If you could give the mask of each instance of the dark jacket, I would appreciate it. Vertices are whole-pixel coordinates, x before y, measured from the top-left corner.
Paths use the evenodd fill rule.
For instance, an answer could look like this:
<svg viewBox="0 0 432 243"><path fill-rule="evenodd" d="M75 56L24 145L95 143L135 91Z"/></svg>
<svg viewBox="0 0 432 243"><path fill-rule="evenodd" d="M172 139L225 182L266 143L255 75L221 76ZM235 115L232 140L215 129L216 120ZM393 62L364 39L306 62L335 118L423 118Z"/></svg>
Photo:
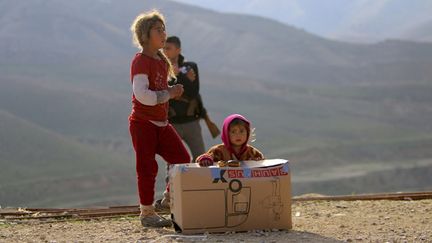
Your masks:
<svg viewBox="0 0 432 243"><path fill-rule="evenodd" d="M201 97L199 93L199 76L198 67L196 63L192 62L185 62L184 58L181 54L178 59L178 65L179 69L187 69L192 68L195 72L196 78L193 82L187 78L186 74L180 71L175 79L170 80L169 85L182 84L184 88L184 91L182 95L179 99L170 99L169 104L170 107L168 116L170 123L185 123L197 120L206 117L206 112Z"/></svg>

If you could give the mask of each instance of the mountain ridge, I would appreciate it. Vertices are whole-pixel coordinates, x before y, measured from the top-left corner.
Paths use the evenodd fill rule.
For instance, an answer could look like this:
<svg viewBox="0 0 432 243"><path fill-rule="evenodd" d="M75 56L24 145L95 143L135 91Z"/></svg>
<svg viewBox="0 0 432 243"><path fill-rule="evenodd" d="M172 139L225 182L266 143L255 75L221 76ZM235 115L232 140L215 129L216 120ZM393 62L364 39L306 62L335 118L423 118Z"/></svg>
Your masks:
<svg viewBox="0 0 432 243"><path fill-rule="evenodd" d="M201 92L206 108L218 126L229 113L241 113L250 119L257 132L257 141L253 144L269 158L285 158L293 161L293 186L303 188L299 183L308 178L327 180L331 172L337 171L338 175L351 175L359 170L367 176L372 173L394 168L403 163L418 163L430 159L428 134L432 129L428 122L432 117L430 93L432 89L431 76L432 44L393 40L375 44L354 44L328 40L265 18L218 13L167 1L96 1L60 1L38 0L29 2L2 1L0 10L9 13L0 17L0 70L2 74L0 85L0 109L33 125L27 129L38 131L43 128L68 140L78 152L85 148L88 163L95 168L100 162L97 155L101 153L111 162L122 161L127 164L120 177L108 167L106 175L94 174L92 189L70 197L55 199L59 192L53 186L44 197L56 205L80 203L69 201L74 197L101 205L102 198L114 198L118 194L134 198L135 193L133 161L127 119L131 106L130 100L131 92L129 72L130 60L137 50L132 46L129 30L130 23L138 12L157 7L167 18L168 34L176 34L182 38L185 57L200 64ZM57 149L55 140L47 139L51 145L41 150L33 150L33 154L41 153L50 167L79 155ZM22 134L11 121L1 132L11 132L2 137L4 143ZM24 201L27 188L14 187L7 189L18 197ZM202 122L206 148L221 141L212 139ZM12 151L17 151L15 147L0 163L3 167L18 159ZM116 185L103 196L92 190L105 185ZM54 180L57 185L72 191L73 183ZM82 166L70 170L70 176L82 174ZM31 156L18 161L24 164L37 161ZM87 186L92 180L92 175L81 179ZM163 171L158 182L158 190L163 187ZM361 186L362 180L352 180L353 186ZM308 188L319 190L314 183L309 183ZM42 167L34 169L42 174L47 171ZM320 174L318 170L329 170L328 175ZM58 158L49 155L50 151L56 151ZM428 187L428 182L421 180L420 184ZM27 44L31 37L38 41ZM18 146L31 146L23 141ZM0 155L6 151L0 145ZM128 183L122 187L122 179ZM406 145L409 149L398 149ZM49 186L49 181L41 187Z"/></svg>

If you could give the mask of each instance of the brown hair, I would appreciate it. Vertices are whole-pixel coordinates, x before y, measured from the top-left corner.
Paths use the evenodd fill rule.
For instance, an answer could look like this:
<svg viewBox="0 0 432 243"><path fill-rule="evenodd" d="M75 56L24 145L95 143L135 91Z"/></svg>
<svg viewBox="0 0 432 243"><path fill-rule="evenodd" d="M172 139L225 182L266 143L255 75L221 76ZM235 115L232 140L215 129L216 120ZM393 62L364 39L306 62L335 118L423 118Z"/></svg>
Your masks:
<svg viewBox="0 0 432 243"><path fill-rule="evenodd" d="M132 35L134 45L142 50L148 44L150 35L150 31L154 25L158 22L162 23L165 28L165 21L164 17L158 10L153 10L148 12L140 14L134 19L130 28ZM160 50L158 50L157 55L163 60L167 63L168 73L171 78L175 78L174 70L171 63L164 53Z"/></svg>

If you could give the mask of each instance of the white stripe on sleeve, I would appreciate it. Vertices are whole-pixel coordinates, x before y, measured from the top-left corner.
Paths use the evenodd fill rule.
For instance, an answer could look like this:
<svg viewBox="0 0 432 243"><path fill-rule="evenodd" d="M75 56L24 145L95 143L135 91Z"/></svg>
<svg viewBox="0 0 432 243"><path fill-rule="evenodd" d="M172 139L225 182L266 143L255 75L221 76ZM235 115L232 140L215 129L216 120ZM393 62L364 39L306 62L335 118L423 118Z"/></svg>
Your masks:
<svg viewBox="0 0 432 243"><path fill-rule="evenodd" d="M168 92L167 90L157 91L153 91L149 89L149 84L148 75L144 74L138 74L133 76L133 92L137 100L144 105L153 106L160 103L164 103L168 101L170 97Z"/></svg>

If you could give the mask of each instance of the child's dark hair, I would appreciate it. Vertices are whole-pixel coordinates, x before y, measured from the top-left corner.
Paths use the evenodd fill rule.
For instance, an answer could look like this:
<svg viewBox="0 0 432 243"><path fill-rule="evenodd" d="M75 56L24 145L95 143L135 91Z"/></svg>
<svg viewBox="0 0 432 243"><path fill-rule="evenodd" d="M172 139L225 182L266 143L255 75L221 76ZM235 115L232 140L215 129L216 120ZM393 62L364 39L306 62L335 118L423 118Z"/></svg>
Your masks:
<svg viewBox="0 0 432 243"><path fill-rule="evenodd" d="M168 37L166 41L167 43L171 43L175 45L177 48L181 48L181 42L179 38L180 37L175 36L172 36Z"/></svg>
<svg viewBox="0 0 432 243"><path fill-rule="evenodd" d="M255 142L256 139L254 138L256 137L255 132L255 128L253 128L251 129L249 124L243 120L238 118L234 118L229 125L229 129L231 129L232 126L239 125L245 127L247 131L250 143L251 142Z"/></svg>
<svg viewBox="0 0 432 243"><path fill-rule="evenodd" d="M248 134L249 132L249 127L248 123L247 123L241 119L237 118L236 118L234 119L233 119L229 125L229 128L231 128L231 127L236 125L240 125L244 127L248 130Z"/></svg>

